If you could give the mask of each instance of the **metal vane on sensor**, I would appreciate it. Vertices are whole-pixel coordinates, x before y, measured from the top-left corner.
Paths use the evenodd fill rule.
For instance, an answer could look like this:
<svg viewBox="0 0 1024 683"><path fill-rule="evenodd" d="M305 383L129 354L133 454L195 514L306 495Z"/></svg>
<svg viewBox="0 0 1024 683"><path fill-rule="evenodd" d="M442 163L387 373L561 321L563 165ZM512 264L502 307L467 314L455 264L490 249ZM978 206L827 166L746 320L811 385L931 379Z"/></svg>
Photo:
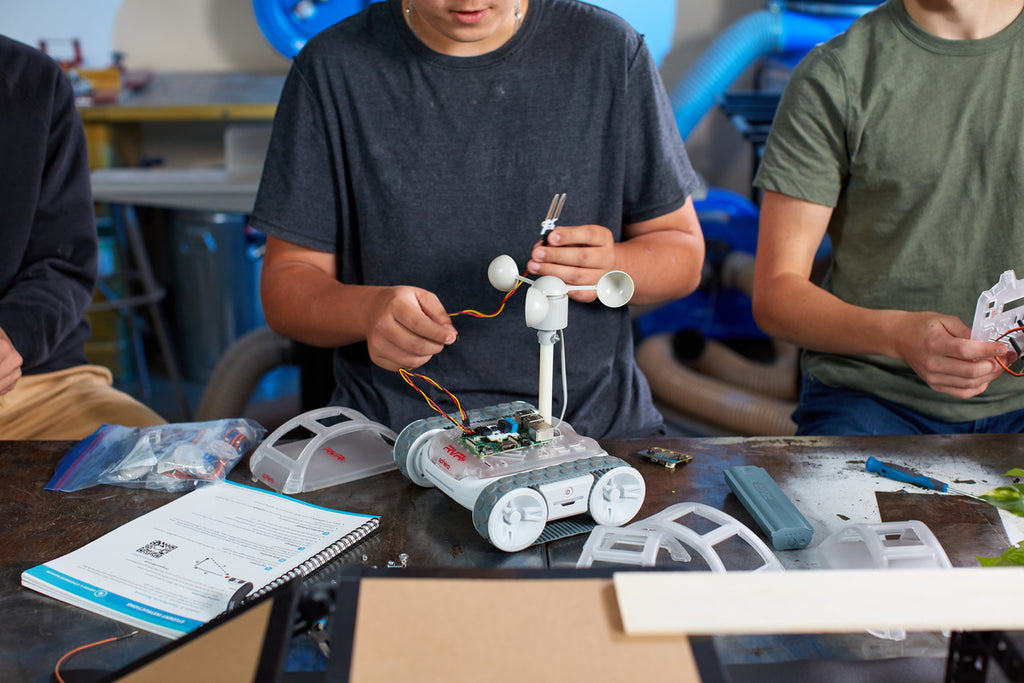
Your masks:
<svg viewBox="0 0 1024 683"><path fill-rule="evenodd" d="M548 246L548 237L555 227L555 223L560 215L566 196L565 192L560 194L555 194L553 198L547 215L544 221L542 221L540 234L541 242L544 246Z"/></svg>

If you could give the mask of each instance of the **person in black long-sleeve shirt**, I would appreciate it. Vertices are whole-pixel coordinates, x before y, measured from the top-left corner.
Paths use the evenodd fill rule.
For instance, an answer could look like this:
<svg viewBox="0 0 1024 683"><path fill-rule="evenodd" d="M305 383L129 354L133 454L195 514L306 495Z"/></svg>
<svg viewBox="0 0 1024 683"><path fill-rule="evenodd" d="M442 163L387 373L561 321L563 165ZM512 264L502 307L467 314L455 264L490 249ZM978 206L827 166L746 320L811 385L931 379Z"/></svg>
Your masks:
<svg viewBox="0 0 1024 683"><path fill-rule="evenodd" d="M103 423L143 426L163 423L164 419L128 395L113 388L109 369L88 364L83 346L91 332L83 312L90 301L97 276L97 237L84 132L75 107L71 84L54 60L36 49L0 35L0 317L0 439L77 439L88 435Z"/></svg>

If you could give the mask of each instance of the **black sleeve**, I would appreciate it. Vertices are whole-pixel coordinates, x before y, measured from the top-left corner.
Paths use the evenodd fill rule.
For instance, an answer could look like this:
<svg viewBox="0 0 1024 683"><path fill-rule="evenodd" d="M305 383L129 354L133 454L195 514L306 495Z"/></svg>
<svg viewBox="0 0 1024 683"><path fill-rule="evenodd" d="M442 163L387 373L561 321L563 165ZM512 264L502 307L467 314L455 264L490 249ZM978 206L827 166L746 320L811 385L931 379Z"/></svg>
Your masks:
<svg viewBox="0 0 1024 683"><path fill-rule="evenodd" d="M42 368L53 370L84 362L83 343L90 333L83 316L94 289L97 265L97 239L84 131L75 106L71 83L50 58L37 52L2 56L5 67L13 63L22 67L16 72L7 69L0 107L12 117L0 140L4 161L2 196L7 216L3 229L7 252L0 254L0 325L23 358L23 373Z"/></svg>

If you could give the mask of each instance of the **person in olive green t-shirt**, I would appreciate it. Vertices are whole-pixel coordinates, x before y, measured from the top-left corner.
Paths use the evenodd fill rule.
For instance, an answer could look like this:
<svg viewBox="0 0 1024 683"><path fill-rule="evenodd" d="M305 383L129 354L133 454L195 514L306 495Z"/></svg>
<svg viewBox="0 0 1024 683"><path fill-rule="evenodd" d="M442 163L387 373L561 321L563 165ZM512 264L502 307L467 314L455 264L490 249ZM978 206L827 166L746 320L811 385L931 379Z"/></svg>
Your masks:
<svg viewBox="0 0 1024 683"><path fill-rule="evenodd" d="M795 416L800 434L1024 432L1024 380L1005 373L1001 364L1016 361L1014 350L998 341L971 341L969 328L979 295L994 286L1007 269L1024 276L1024 106L1024 0L890 0L855 21L845 33L816 48L795 68L773 123L755 185L764 189L753 298L754 315L764 332L804 347L801 401ZM810 278L814 255L827 231L832 247L832 264L821 287Z"/></svg>

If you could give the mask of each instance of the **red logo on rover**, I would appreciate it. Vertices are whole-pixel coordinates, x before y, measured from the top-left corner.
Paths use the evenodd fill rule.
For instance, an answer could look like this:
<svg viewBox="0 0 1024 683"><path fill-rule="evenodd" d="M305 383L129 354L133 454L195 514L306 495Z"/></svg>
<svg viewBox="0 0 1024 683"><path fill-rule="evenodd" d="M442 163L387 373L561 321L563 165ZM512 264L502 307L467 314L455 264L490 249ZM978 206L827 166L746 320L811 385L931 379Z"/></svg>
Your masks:
<svg viewBox="0 0 1024 683"><path fill-rule="evenodd" d="M329 447L324 447L322 450L329 455L335 458L340 461L344 461L345 457L333 449Z"/></svg>
<svg viewBox="0 0 1024 683"><path fill-rule="evenodd" d="M444 451L455 458L455 459L463 463L466 459L466 456L452 445L447 445L444 447Z"/></svg>

